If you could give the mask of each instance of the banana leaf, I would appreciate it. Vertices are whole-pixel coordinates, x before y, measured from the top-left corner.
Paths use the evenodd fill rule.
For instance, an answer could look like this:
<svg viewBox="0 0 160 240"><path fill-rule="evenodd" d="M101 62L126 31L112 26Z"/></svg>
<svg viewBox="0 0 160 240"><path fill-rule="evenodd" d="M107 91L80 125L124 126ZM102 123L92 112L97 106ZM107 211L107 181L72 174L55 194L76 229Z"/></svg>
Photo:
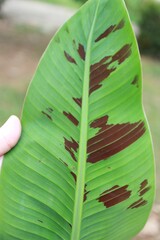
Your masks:
<svg viewBox="0 0 160 240"><path fill-rule="evenodd" d="M128 240L133 238L143 227L151 210L154 198L155 185L154 168L154 161L151 136L142 103L142 75L140 59L138 48L125 5L123 0L90 0L58 31L50 43L41 60L28 90L23 108L22 121L23 132L19 143L5 158L0 178L0 240L7 240L80 240Z"/></svg>

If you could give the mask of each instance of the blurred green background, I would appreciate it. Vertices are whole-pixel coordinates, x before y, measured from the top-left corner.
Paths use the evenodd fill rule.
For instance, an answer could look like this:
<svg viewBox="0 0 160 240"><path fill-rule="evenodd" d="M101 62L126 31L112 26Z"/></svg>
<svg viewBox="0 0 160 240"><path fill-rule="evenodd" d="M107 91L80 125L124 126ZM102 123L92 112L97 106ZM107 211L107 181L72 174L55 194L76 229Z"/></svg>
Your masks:
<svg viewBox="0 0 160 240"><path fill-rule="evenodd" d="M2 2L2 8L0 22L0 124L1 126L11 114L21 115L21 111L26 90L42 54L54 33L58 29L54 29L51 33L45 33L38 28L31 25L13 23L3 12L3 4L6 5L5 1L0 0L0 5ZM157 186L156 203L160 205L160 5L159 1L147 0L126 0L126 4L132 21L134 24L141 53L143 73L143 98L144 106L151 130L153 139L156 163L157 181ZM86 1L82 0L39 0L39 2L43 2L51 4L58 4L77 9Z"/></svg>

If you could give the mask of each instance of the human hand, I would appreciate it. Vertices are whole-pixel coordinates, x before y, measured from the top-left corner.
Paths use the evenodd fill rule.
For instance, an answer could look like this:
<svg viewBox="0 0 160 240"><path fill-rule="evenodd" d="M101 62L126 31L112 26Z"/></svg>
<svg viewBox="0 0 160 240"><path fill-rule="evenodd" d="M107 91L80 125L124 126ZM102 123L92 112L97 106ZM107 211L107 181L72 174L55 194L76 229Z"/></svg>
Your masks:
<svg viewBox="0 0 160 240"><path fill-rule="evenodd" d="M1 168L1 167L3 159L3 155L12 149L17 143L20 137L21 133L21 125L20 120L14 115L10 117L0 129L0 170Z"/></svg>

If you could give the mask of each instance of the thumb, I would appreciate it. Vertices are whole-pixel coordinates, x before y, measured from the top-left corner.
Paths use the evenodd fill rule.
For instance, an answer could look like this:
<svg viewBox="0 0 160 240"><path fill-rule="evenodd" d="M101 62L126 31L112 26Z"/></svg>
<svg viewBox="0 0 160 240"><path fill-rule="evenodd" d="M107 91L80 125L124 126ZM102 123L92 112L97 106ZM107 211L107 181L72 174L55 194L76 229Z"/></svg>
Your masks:
<svg viewBox="0 0 160 240"><path fill-rule="evenodd" d="M0 170L2 165L3 160L3 156L1 157L0 158Z"/></svg>
<svg viewBox="0 0 160 240"><path fill-rule="evenodd" d="M21 133L21 127L20 120L15 116L11 116L6 122L0 129L0 160L2 160L2 156L14 147L18 141L20 137Z"/></svg>

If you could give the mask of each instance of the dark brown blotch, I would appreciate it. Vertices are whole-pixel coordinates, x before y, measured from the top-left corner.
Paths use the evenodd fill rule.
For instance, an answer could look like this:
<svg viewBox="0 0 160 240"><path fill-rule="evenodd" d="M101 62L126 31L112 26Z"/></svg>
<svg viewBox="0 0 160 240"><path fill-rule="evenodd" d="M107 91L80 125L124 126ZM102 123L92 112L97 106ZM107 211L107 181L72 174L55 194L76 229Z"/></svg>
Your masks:
<svg viewBox="0 0 160 240"><path fill-rule="evenodd" d="M73 99L79 107L82 107L82 98L73 98Z"/></svg>
<svg viewBox="0 0 160 240"><path fill-rule="evenodd" d="M132 45L131 44L127 44L125 45L114 55L113 55L112 59L113 63L114 61L118 61L119 63L120 64L124 62L131 54L132 53L131 48Z"/></svg>
<svg viewBox="0 0 160 240"><path fill-rule="evenodd" d="M123 28L125 24L125 22L123 18L116 26L114 30L114 32Z"/></svg>
<svg viewBox="0 0 160 240"><path fill-rule="evenodd" d="M110 118L106 115L107 116L104 116L93 121L90 125L91 128L100 128L100 132L104 130L105 130L107 122L108 122L108 118Z"/></svg>
<svg viewBox="0 0 160 240"><path fill-rule="evenodd" d="M68 113L64 111L63 114L76 126L78 126L79 125L79 121L70 113Z"/></svg>
<svg viewBox="0 0 160 240"><path fill-rule="evenodd" d="M148 180L144 180L140 185L139 196L142 196L146 193L151 189L151 186L148 186Z"/></svg>
<svg viewBox="0 0 160 240"><path fill-rule="evenodd" d="M88 140L87 149L88 156L87 161L87 162L94 163L104 160L118 153L128 147L139 139L145 132L146 131L144 122L140 121L135 123L113 124L107 124L108 120L108 116L104 116L94 121L90 124L90 127L95 128L99 128L99 130L96 135Z"/></svg>
<svg viewBox="0 0 160 240"><path fill-rule="evenodd" d="M75 181L76 184L77 181L77 177L75 173L73 172L71 172L71 174L73 177Z"/></svg>
<svg viewBox="0 0 160 240"><path fill-rule="evenodd" d="M86 54L84 46L81 44L79 44L78 51L79 55L83 61L84 59L85 61Z"/></svg>
<svg viewBox="0 0 160 240"><path fill-rule="evenodd" d="M112 32L116 32L118 30L122 29L124 27L125 23L123 19L116 25L117 24L113 25L112 25L105 30L95 41L96 42L97 42L109 36Z"/></svg>
<svg viewBox="0 0 160 240"><path fill-rule="evenodd" d="M117 185L108 190L102 193L98 199L96 199L100 202L104 202L103 203L106 208L108 208L112 207L128 199L131 195L131 191L126 189L128 188L128 185L121 187Z"/></svg>
<svg viewBox="0 0 160 240"><path fill-rule="evenodd" d="M150 185L149 187L144 188L146 189L141 190L141 193L140 191L139 196L142 196L146 193L151 189Z"/></svg>
<svg viewBox="0 0 160 240"><path fill-rule="evenodd" d="M96 42L97 42L109 36L110 34L111 33L112 33L115 27L115 25L112 25L106 29L95 41Z"/></svg>
<svg viewBox="0 0 160 240"><path fill-rule="evenodd" d="M98 89L102 86L101 83L104 80L110 76L110 74L116 70L116 68L113 68L113 67L109 69L109 65L113 62L112 61L111 57L110 56L108 57L109 56L105 57L97 63L93 65L91 65L90 72L90 94ZM111 60L106 63L104 63L108 60L106 59L111 59Z"/></svg>
<svg viewBox="0 0 160 240"><path fill-rule="evenodd" d="M65 161L60 158L59 159L61 162L62 163L67 167L68 167L68 165Z"/></svg>
<svg viewBox="0 0 160 240"><path fill-rule="evenodd" d="M140 185L140 190L143 190L148 184L148 180L146 178Z"/></svg>
<svg viewBox="0 0 160 240"><path fill-rule="evenodd" d="M46 116L48 119L52 121L53 120L51 116L52 115L50 115L47 113L43 111L42 110L42 114Z"/></svg>
<svg viewBox="0 0 160 240"><path fill-rule="evenodd" d="M87 191L86 187L87 189L87 184L85 184L84 193L84 197L83 201L85 202L87 200L87 196L89 192L90 191Z"/></svg>
<svg viewBox="0 0 160 240"><path fill-rule="evenodd" d="M110 67L110 65L117 61L119 65L123 63L131 54L132 53L131 48L131 44L126 44L112 56L107 56L100 60L99 62L92 65L91 64L90 71L90 94L100 88L102 85L101 83L111 75L117 68L118 67Z"/></svg>
<svg viewBox="0 0 160 240"><path fill-rule="evenodd" d="M140 199L129 206L128 209L133 209L141 207L146 205L147 203L147 201L142 198Z"/></svg>
<svg viewBox="0 0 160 240"><path fill-rule="evenodd" d="M66 58L69 62L77 65L77 64L74 58L69 55L65 50L64 53L64 54Z"/></svg>
<svg viewBox="0 0 160 240"><path fill-rule="evenodd" d="M67 138L64 138L64 142L65 148L69 153L74 161L77 161L77 159L76 159L74 151L77 152L78 148L79 148L79 144L72 138L71 137L71 141L66 139Z"/></svg>

